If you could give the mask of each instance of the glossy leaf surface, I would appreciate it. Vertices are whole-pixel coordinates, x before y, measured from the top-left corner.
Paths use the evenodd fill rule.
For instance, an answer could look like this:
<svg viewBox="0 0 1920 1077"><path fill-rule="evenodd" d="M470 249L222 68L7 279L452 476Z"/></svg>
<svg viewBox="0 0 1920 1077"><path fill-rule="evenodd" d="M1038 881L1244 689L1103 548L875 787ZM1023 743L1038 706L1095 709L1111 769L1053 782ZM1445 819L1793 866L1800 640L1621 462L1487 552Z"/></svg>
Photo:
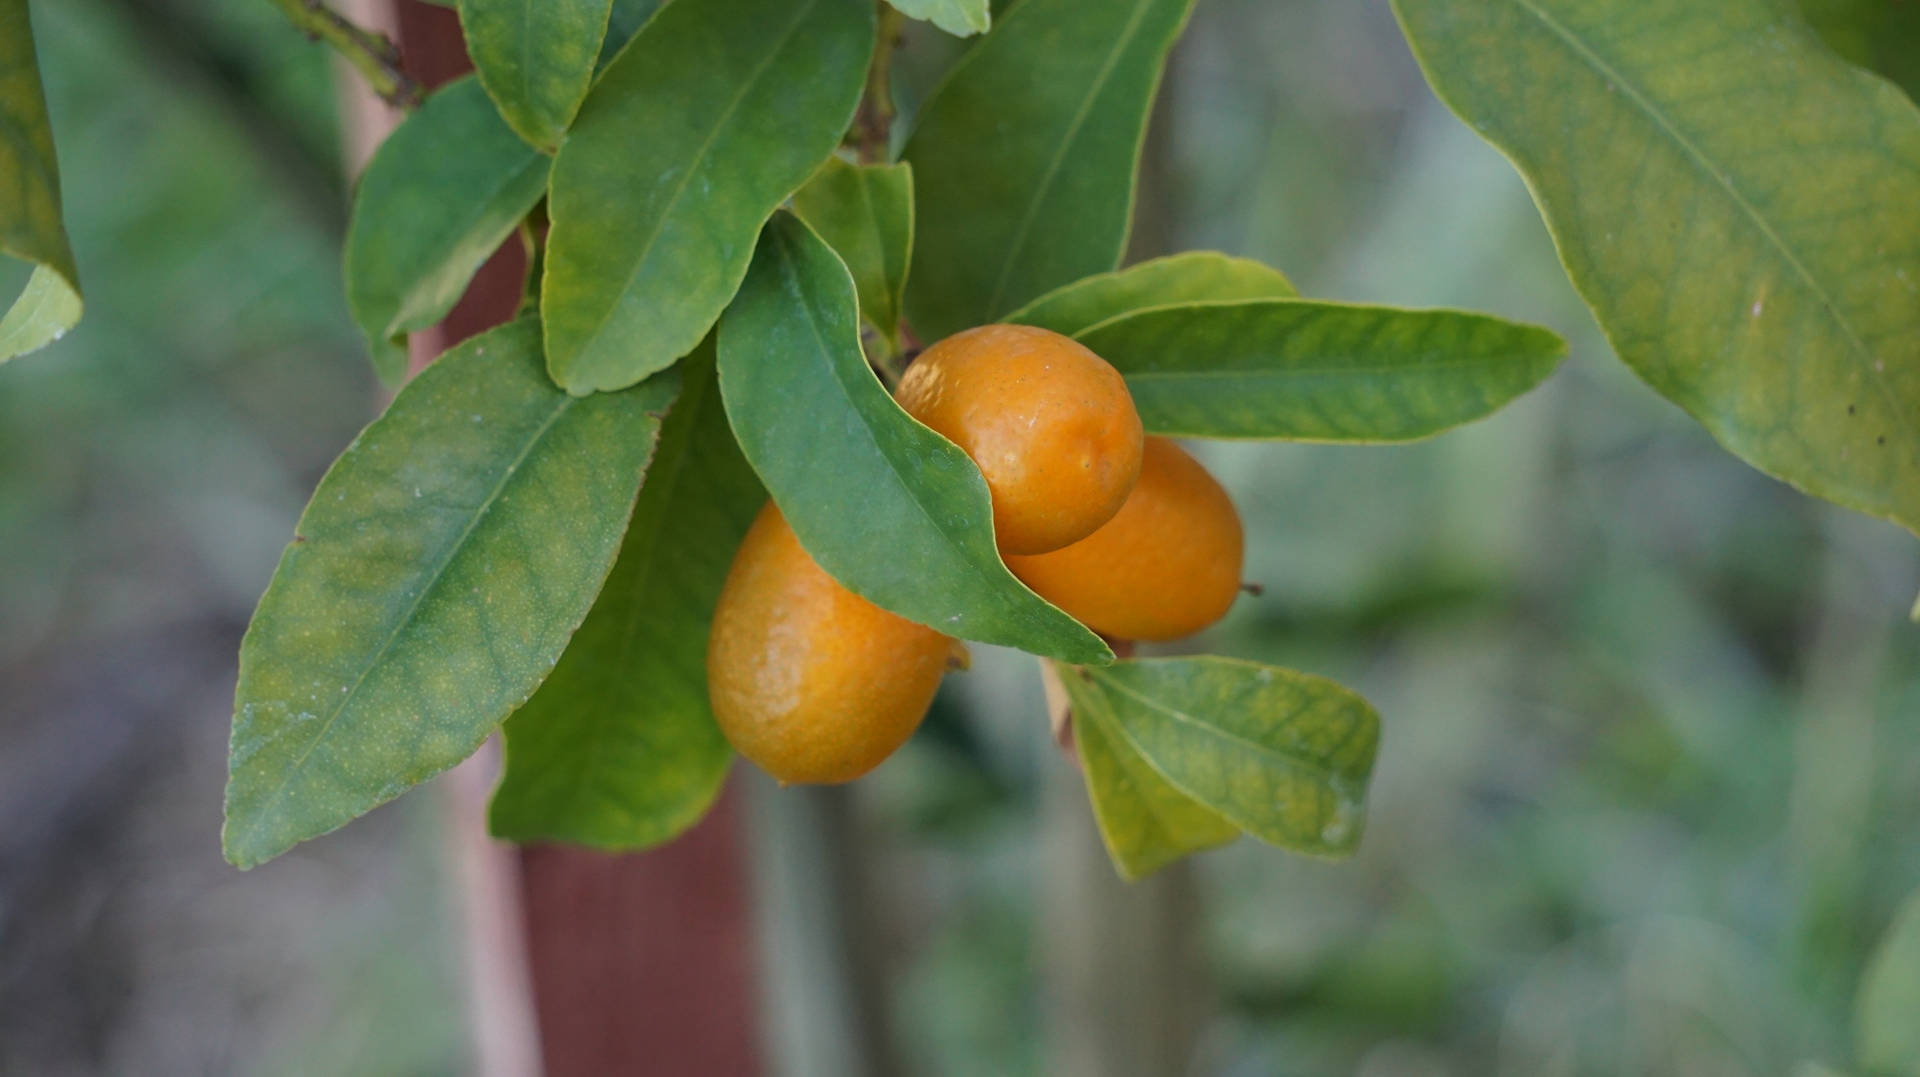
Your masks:
<svg viewBox="0 0 1920 1077"><path fill-rule="evenodd" d="M1166 54L1185 21L1192 0L1023 0L971 47L923 108L903 156L913 164L918 218L913 267L906 294L908 316L920 338L929 341L996 319L1054 288L1118 266L1130 226L1139 151Z"/></svg>
<svg viewBox="0 0 1920 1077"><path fill-rule="evenodd" d="M1920 531L1920 211L1920 108L1892 85L1841 60L1821 44L1787 4L1759 0L1397 0L1396 6L1429 78L1448 105L1511 158L1534 192L1569 274L1623 360L1749 463L1808 492Z"/></svg>
<svg viewBox="0 0 1920 1077"><path fill-rule="evenodd" d="M676 382L670 375L626 393L574 399L553 386L540 366L538 324L524 320L473 339L445 356L412 381L331 467L301 518L242 643L223 838L227 859L245 868L268 860L301 841L329 831L465 758L546 676L591 605L611 567Z"/></svg>
<svg viewBox="0 0 1920 1077"><path fill-rule="evenodd" d="M1296 297L1298 293L1282 273L1259 262L1208 251L1192 251L1147 261L1116 271L1088 277L1050 292L1006 317L1004 321L1041 327L1071 336L1108 320L1153 307L1187 303Z"/></svg>
<svg viewBox="0 0 1920 1077"><path fill-rule="evenodd" d="M0 0L0 130L7 133L0 143L0 227L0 252L34 265L22 292L0 316L0 361L33 351L59 338L81 318L82 306L77 270L62 219L58 170L26 0Z"/></svg>
<svg viewBox="0 0 1920 1077"><path fill-rule="evenodd" d="M892 0L890 5L909 17L931 22L947 33L960 36L984 33L991 27L990 0Z"/></svg>
<svg viewBox="0 0 1920 1077"><path fill-rule="evenodd" d="M1366 791L1379 741L1378 716L1366 702L1346 688L1324 678L1244 661L1210 657L1126 660L1101 669L1067 670L1064 677L1083 681L1073 692L1097 691L1104 699L1113 730L1172 786L1255 837L1290 850L1322 856L1345 856L1357 847L1364 824Z"/></svg>
<svg viewBox="0 0 1920 1077"><path fill-rule="evenodd" d="M862 166L853 164L833 157L793 197L793 211L836 251L854 278L862 318L897 348L902 294L912 248L914 217L911 169L907 164Z"/></svg>
<svg viewBox="0 0 1920 1077"><path fill-rule="evenodd" d="M1425 437L1490 413L1543 380L1563 358L1566 344L1549 331L1478 314L1280 299L1151 308L1103 322L1076 337L1123 372L1148 432L1179 436L1327 441L1388 442Z"/></svg>
<svg viewBox="0 0 1920 1077"><path fill-rule="evenodd" d="M1107 662L1112 654L1091 632L1019 584L1001 561L994 543L988 490L980 472L959 448L907 415L880 384L861 352L852 278L831 249L796 218L781 213L766 228L747 280L719 326L720 383L728 415L742 448L808 552L845 586L880 606L954 636L1081 662Z"/></svg>
<svg viewBox="0 0 1920 1077"><path fill-rule="evenodd" d="M611 849L642 849L669 839L699 820L718 794L733 755L708 705L705 658L712 613L739 540L766 497L728 428L716 385L712 347L704 344L683 364L681 393L667 416L618 559L589 615L538 692L506 722L506 769L489 811L493 834L516 841L562 840Z"/></svg>
<svg viewBox="0 0 1920 1077"><path fill-rule="evenodd" d="M375 369L388 384L397 384L407 371L406 335L438 323L459 300L478 269L518 225L544 194L549 161L509 129L479 83L469 76L437 90L381 143L357 185L344 254L347 298L355 320L367 337Z"/></svg>
<svg viewBox="0 0 1920 1077"><path fill-rule="evenodd" d="M1240 835L1237 827L1167 783L1118 732L1107 695L1069 669L1059 674L1073 706L1074 741L1101 836L1117 869L1128 880L1140 878L1190 853L1228 843Z"/></svg>
<svg viewBox="0 0 1920 1077"><path fill-rule="evenodd" d="M576 393L629 386L689 352L709 330L745 274L760 227L835 149L860 97L874 40L874 6L865 0L676 0L661 9L599 77L555 160L550 207L552 221L542 298L549 369L557 382Z"/></svg>
<svg viewBox="0 0 1920 1077"><path fill-rule="evenodd" d="M557 146L585 95L606 33L613 0L459 0L458 8L465 42L479 79L509 126L528 142L549 152Z"/></svg>

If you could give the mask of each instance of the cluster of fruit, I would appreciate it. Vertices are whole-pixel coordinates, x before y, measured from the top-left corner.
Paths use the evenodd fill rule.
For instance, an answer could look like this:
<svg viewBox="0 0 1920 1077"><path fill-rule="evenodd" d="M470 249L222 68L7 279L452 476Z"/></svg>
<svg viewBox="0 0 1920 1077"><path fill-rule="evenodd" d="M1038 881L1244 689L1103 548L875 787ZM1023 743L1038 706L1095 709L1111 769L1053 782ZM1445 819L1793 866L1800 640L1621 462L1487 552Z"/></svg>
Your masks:
<svg viewBox="0 0 1920 1077"><path fill-rule="evenodd" d="M957 444L978 465L989 487L996 540L1008 567L1035 592L1111 639L1168 640L1194 633L1222 617L1239 591L1244 537L1237 513L1222 487L1173 440L1146 436L1123 378L1112 366L1073 339L1040 328L991 324L949 336L921 353L902 377L896 399L909 414ZM871 770L904 743L921 721L947 668L966 659L958 641L874 605L840 585L810 557L771 501L754 521L736 555L715 612L708 649L709 695L719 726L736 749L782 782L847 782Z"/></svg>

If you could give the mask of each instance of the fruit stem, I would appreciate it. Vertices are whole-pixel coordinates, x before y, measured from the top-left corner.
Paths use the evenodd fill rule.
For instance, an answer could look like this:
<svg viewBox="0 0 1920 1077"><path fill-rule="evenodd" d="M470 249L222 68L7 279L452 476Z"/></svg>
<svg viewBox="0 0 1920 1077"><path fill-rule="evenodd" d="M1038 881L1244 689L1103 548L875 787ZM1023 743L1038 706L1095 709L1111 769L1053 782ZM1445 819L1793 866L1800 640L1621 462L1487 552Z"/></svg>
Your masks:
<svg viewBox="0 0 1920 1077"><path fill-rule="evenodd" d="M361 74L375 94L388 104L398 108L411 108L419 103L421 95L420 85L402 69L399 48L384 34L364 29L333 10L320 0L273 0L291 22L310 38L327 44Z"/></svg>

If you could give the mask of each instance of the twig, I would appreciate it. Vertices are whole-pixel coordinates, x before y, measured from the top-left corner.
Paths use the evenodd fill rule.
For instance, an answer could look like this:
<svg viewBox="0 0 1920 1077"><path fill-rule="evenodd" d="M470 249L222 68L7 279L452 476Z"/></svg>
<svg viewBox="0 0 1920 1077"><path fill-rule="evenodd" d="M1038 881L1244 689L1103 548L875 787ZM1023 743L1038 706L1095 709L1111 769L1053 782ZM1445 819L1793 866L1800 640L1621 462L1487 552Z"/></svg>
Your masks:
<svg viewBox="0 0 1920 1077"><path fill-rule="evenodd" d="M879 3L877 39L865 91L856 120L858 136L857 151L862 163L884 162L889 155L891 131L896 112L892 96L891 75L893 52L902 37L903 16L889 4Z"/></svg>
<svg viewBox="0 0 1920 1077"><path fill-rule="evenodd" d="M371 90L389 105L408 109L418 104L421 96L420 85L402 70L400 53L395 43L383 34L364 29L334 11L321 0L272 0L292 22L311 38L326 44L338 53L365 78Z"/></svg>

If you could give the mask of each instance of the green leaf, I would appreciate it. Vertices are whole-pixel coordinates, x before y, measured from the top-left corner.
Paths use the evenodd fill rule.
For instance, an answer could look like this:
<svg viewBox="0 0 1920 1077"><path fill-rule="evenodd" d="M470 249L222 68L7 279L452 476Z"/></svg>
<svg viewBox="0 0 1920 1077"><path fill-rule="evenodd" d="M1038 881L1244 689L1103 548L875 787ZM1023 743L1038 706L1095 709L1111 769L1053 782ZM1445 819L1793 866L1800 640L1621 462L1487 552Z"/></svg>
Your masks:
<svg viewBox="0 0 1920 1077"><path fill-rule="evenodd" d="M1799 0L1802 13L1830 47L1851 62L1875 71L1901 86L1909 96L1920 100L1920 6L1906 0Z"/></svg>
<svg viewBox="0 0 1920 1077"><path fill-rule="evenodd" d="M391 385L406 374L406 334L437 324L459 300L473 276L539 200L545 188L549 162L505 125L479 83L469 76L442 87L395 129L377 150L357 185L344 254L347 299L356 322L368 337L375 369Z"/></svg>
<svg viewBox="0 0 1920 1077"><path fill-rule="evenodd" d="M912 248L914 216L911 167L907 164L858 166L834 157L793 196L793 211L838 253L855 280L861 315L898 351L902 293Z"/></svg>
<svg viewBox="0 0 1920 1077"><path fill-rule="evenodd" d="M529 318L475 338L440 359L404 388L384 415L363 432L322 479L242 641L223 842L227 859L243 868L264 862L301 841L329 831L465 758L544 679L589 608L615 557L677 378L665 376L627 393L579 399L557 390L540 369L538 324Z"/></svg>
<svg viewBox="0 0 1920 1077"><path fill-rule="evenodd" d="M994 545L988 489L978 469L959 448L901 411L869 368L860 348L853 282L833 251L796 218L781 213L766 227L746 282L719 324L719 376L727 414L748 458L808 552L845 586L884 608L953 636L999 644L1078 662L1110 662L1112 653L1094 634L1026 588L1007 570Z"/></svg>
<svg viewBox="0 0 1920 1077"><path fill-rule="evenodd" d="M613 0L459 0L458 9L465 42L479 79L510 128L531 144L550 153L560 142L586 94L608 25Z"/></svg>
<svg viewBox="0 0 1920 1077"><path fill-rule="evenodd" d="M961 37L988 32L991 24L989 0L891 0L891 6L908 17L931 22L945 32Z"/></svg>
<svg viewBox="0 0 1920 1077"><path fill-rule="evenodd" d="M1238 837L1239 828L1171 786L1133 749L1118 730L1107 695L1071 669L1060 669L1058 674L1072 704L1074 740L1099 828L1115 867L1129 880L1139 879L1188 854L1227 843Z"/></svg>
<svg viewBox="0 0 1920 1077"><path fill-rule="evenodd" d="M1099 669L1063 670L1064 679L1082 683L1069 691L1101 695L1110 729L1174 787L1258 839L1298 852L1324 856L1347 856L1357 847L1364 825L1366 791L1379 740L1378 715L1363 699L1331 680L1220 656L1124 661Z"/></svg>
<svg viewBox="0 0 1920 1077"><path fill-rule="evenodd" d="M0 251L35 265L21 294L0 318L0 361L31 352L59 338L80 320L82 305L75 262L62 221L58 169L29 19L27 0L0 0L0 130L7 133L0 145L0 227Z"/></svg>
<svg viewBox="0 0 1920 1077"><path fill-rule="evenodd" d="M704 344L683 363L681 394L668 415L620 554L598 599L546 682L506 723L506 769L489 811L493 834L516 841L563 840L610 849L638 849L664 842L698 821L718 795L733 754L709 710L705 659L712 612L738 544L766 496L733 440L715 384L713 348Z"/></svg>
<svg viewBox="0 0 1920 1077"><path fill-rule="evenodd" d="M1139 153L1166 54L1186 19L1192 0L1023 0L968 51L925 105L903 156L913 164L919 220L906 301L908 317L922 339L931 341L972 326L989 323L1051 289L1116 267L1126 246Z"/></svg>
<svg viewBox="0 0 1920 1077"><path fill-rule="evenodd" d="M1541 207L1568 273L1624 361L1747 462L1810 493L1920 530L1920 211L1920 110L1893 86L1834 57L1783 4L1760 0L1396 0L1397 10L1430 80L1450 107L1515 161Z"/></svg>
<svg viewBox="0 0 1920 1077"><path fill-rule="evenodd" d="M1389 443L1425 437L1491 413L1546 378L1565 354L1565 343L1552 332L1479 314L1440 310L1412 310L1290 299L1154 307L1097 324L1076 337L1124 373L1147 431L1177 436Z"/></svg>
<svg viewBox="0 0 1920 1077"><path fill-rule="evenodd" d="M613 0L606 31L596 68L603 69L638 32L659 7L659 0Z"/></svg>
<svg viewBox="0 0 1920 1077"><path fill-rule="evenodd" d="M1855 1049L1858 1063L1868 1071L1907 1074L1920 1072L1920 1005L1920 891L1908 896L1866 967L1855 1002Z"/></svg>
<svg viewBox="0 0 1920 1077"><path fill-rule="evenodd" d="M1137 264L1125 269L1091 276L1056 289L1006 317L1004 321L1041 327L1072 336L1105 321L1152 307L1186 303L1297 297L1298 293L1281 272L1258 262L1206 250L1177 254Z"/></svg>
<svg viewBox="0 0 1920 1077"><path fill-rule="evenodd" d="M875 37L874 8L870 0L673 0L651 19L597 81L555 160L550 207L552 223L542 300L549 370L572 393L623 388L669 365L700 342L742 281L762 223L833 152L859 101Z"/></svg>

